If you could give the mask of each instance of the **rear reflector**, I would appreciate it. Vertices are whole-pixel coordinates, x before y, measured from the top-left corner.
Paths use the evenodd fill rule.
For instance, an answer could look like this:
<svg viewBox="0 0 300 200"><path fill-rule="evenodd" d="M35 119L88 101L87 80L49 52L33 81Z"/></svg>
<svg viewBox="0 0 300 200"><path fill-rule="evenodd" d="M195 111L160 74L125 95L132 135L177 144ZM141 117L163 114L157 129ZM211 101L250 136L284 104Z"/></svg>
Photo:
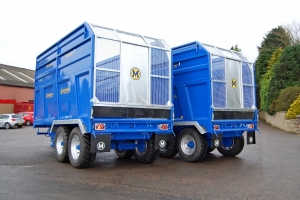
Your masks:
<svg viewBox="0 0 300 200"><path fill-rule="evenodd" d="M220 130L220 125L213 125L214 130Z"/></svg>
<svg viewBox="0 0 300 200"><path fill-rule="evenodd" d="M158 124L158 129L163 130L168 130L168 124L160 124L159 126Z"/></svg>
<svg viewBox="0 0 300 200"><path fill-rule="evenodd" d="M95 130L105 130L105 124L104 123L98 124L99 123L95 124Z"/></svg>
<svg viewBox="0 0 300 200"><path fill-rule="evenodd" d="M254 128L254 124L247 124L247 126L249 129L253 129Z"/></svg>

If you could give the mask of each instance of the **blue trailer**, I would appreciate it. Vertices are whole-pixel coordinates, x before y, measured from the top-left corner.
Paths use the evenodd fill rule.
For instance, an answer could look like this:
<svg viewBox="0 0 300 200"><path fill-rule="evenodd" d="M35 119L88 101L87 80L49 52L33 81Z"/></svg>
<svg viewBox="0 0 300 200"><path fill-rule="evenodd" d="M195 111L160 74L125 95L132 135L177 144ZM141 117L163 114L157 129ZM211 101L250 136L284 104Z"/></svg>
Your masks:
<svg viewBox="0 0 300 200"><path fill-rule="evenodd" d="M37 56L36 62L34 108L34 128L38 128L37 134L43 134L50 137L52 147L54 147L57 160L61 162L70 162L74 167L79 168L89 167L95 160L97 152L107 152L114 150L119 157L130 157L134 156L137 161L143 163L153 163L158 156L160 148L167 148L173 131L172 77L171 56L171 50L164 40L140 35L87 23L84 23Z"/></svg>
<svg viewBox="0 0 300 200"><path fill-rule="evenodd" d="M176 47L172 48L173 76L173 100L175 116L174 121L174 131L175 135L171 138L169 148L161 150L161 156L168 158L175 156L178 152L180 157L184 160L190 162L194 162L202 160L207 154L217 148L219 152L225 156L236 156L244 149L244 138L243 134L247 131L247 144L255 144L255 131L257 130L258 114L255 102L255 87L254 65L242 53L228 50L205 44L196 41Z"/></svg>

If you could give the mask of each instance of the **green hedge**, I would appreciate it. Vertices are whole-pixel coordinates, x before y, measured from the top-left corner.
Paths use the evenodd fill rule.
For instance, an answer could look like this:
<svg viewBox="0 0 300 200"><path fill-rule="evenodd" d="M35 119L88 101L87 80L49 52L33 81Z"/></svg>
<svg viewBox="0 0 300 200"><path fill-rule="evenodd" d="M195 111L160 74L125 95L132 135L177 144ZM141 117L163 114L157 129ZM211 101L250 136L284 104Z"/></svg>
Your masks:
<svg viewBox="0 0 300 200"><path fill-rule="evenodd" d="M289 87L280 91L278 98L278 99L275 100L273 106L274 104L274 106L273 110L276 112L284 111L288 111L292 103L296 100L300 93L300 86L292 86L294 87Z"/></svg>
<svg viewBox="0 0 300 200"><path fill-rule="evenodd" d="M300 115L300 94L297 99L292 103L289 109L286 114L286 118L291 119L297 118L295 117L298 115Z"/></svg>
<svg viewBox="0 0 300 200"><path fill-rule="evenodd" d="M300 84L300 44L291 46L285 48L282 53L278 63L273 66L273 72L274 74L270 81L269 88L269 97L272 103L271 102L269 114L271 114L275 113L275 108L276 104L275 100L278 98L280 90L293 86L299 86Z"/></svg>
<svg viewBox="0 0 300 200"><path fill-rule="evenodd" d="M269 112L270 105L272 101L273 100L269 98L269 91L270 81L274 75L273 70L273 66L278 63L282 52L282 48L278 48L272 55L270 59L268 61L267 72L263 75L262 76L261 82L260 97L261 101L260 102L260 108L261 110Z"/></svg>

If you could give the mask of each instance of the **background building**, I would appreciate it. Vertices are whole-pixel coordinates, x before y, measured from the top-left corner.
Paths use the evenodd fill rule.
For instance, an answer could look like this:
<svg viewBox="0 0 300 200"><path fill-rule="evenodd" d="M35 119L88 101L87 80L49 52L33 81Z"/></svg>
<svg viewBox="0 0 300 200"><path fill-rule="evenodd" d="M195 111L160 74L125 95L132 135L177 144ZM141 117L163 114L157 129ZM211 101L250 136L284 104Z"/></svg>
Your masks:
<svg viewBox="0 0 300 200"><path fill-rule="evenodd" d="M14 106L13 102L29 102L33 103L34 95L34 83L35 71L33 70L16 67L2 64L0 64L0 114L6 113L10 113L14 112Z"/></svg>

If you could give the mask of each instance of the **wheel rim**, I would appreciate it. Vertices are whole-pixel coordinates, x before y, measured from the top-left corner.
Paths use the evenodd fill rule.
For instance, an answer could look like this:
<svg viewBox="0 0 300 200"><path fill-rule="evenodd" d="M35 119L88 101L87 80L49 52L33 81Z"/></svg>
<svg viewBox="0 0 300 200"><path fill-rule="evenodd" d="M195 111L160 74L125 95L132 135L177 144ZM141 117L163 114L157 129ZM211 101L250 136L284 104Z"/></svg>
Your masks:
<svg viewBox="0 0 300 200"><path fill-rule="evenodd" d="M26 124L27 125L29 126L31 124L30 121L27 121Z"/></svg>
<svg viewBox="0 0 300 200"><path fill-rule="evenodd" d="M10 127L10 126L7 122L5 125L6 130L7 129L11 128Z"/></svg>
<svg viewBox="0 0 300 200"><path fill-rule="evenodd" d="M147 148L147 143L145 140L144 144L145 142L145 151L144 152L140 151L138 147L135 148L136 154L140 156L141 156L145 155ZM134 142L137 144L138 144L138 141Z"/></svg>
<svg viewBox="0 0 300 200"><path fill-rule="evenodd" d="M70 146L71 150L71 154L74 159L77 159L79 157L80 151L80 141L78 136L76 135L75 134L71 141L71 148Z"/></svg>
<svg viewBox="0 0 300 200"><path fill-rule="evenodd" d="M193 154L195 150L195 141L193 137L189 136L184 136L181 141L181 148L184 154L189 155Z"/></svg>
<svg viewBox="0 0 300 200"><path fill-rule="evenodd" d="M62 133L59 133L56 140L56 149L58 154L62 154L64 145Z"/></svg>

